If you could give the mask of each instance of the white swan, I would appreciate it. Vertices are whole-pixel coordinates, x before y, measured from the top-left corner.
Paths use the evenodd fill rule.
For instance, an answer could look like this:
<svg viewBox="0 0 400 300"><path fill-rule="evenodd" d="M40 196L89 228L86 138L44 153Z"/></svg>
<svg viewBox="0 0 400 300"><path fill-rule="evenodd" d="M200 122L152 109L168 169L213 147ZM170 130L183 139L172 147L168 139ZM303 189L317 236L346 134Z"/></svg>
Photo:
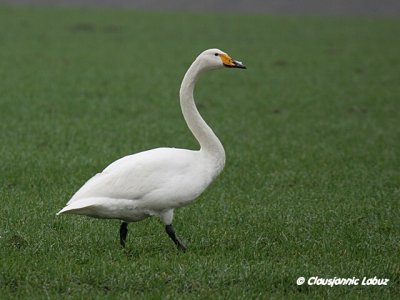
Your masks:
<svg viewBox="0 0 400 300"><path fill-rule="evenodd" d="M126 240L128 223L142 220L150 216L158 216L166 226L166 231L180 251L187 249L176 235L172 225L174 209L189 204L197 198L221 172L225 163L225 153L221 142L202 118L195 105L193 93L196 82L205 71L224 67L241 68L246 68L241 62L233 60L230 56L218 49L208 49L200 54L192 64L184 76L180 90L180 104L185 121L200 145L200 150L195 151L186 149L166 148L158 148L124 157L112 163L101 172L90 179L76 192L64 208L57 213L57 215L64 213L79 214L99 218L121 219L122 223L120 227L120 243L124 248Z"/></svg>

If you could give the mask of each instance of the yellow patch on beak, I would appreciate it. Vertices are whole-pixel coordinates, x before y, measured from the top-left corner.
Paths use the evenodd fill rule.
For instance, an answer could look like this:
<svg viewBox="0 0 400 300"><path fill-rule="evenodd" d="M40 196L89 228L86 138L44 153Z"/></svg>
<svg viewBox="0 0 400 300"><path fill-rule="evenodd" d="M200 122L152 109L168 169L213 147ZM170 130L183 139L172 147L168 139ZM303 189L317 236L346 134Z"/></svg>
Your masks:
<svg viewBox="0 0 400 300"><path fill-rule="evenodd" d="M226 66L235 67L235 63L234 61L229 55L225 54L219 54L220 59L221 57L222 63Z"/></svg>

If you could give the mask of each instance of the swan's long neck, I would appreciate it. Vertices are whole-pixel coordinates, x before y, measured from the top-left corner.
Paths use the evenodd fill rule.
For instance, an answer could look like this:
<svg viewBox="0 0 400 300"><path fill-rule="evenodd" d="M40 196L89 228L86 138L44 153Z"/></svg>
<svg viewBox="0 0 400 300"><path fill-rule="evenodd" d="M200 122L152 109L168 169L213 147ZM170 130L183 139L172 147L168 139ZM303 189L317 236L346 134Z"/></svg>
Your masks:
<svg viewBox="0 0 400 300"><path fill-rule="evenodd" d="M210 127L205 122L198 111L195 104L193 94L196 82L200 76L205 70L202 66L200 60L195 60L186 73L183 79L180 90L180 104L184 118L189 128L199 143L200 145L200 152L204 153L212 158L219 168L222 170L225 162L225 152L221 143Z"/></svg>

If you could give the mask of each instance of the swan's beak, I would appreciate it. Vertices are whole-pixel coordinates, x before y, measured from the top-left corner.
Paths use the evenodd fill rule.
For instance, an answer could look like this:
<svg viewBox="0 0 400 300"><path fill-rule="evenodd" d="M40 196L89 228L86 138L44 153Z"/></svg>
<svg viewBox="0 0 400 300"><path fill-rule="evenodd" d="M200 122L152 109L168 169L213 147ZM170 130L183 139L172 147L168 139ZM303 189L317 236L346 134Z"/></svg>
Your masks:
<svg viewBox="0 0 400 300"><path fill-rule="evenodd" d="M229 66L232 67L237 68L246 69L246 67L247 66L243 65L243 63L239 61L233 60L233 66Z"/></svg>
<svg viewBox="0 0 400 300"><path fill-rule="evenodd" d="M243 62L237 61L233 59L229 56L225 54L220 54L220 57L225 67L236 68L246 69L246 66L241 63Z"/></svg>

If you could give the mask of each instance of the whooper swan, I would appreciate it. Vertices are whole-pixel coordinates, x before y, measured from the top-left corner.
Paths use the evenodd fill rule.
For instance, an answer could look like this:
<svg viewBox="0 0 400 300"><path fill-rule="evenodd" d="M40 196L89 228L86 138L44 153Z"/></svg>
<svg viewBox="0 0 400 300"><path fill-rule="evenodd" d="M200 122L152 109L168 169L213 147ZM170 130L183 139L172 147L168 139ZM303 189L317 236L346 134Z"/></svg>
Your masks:
<svg viewBox="0 0 400 300"><path fill-rule="evenodd" d="M127 227L129 222L139 221L151 216L158 216L165 225L166 232L180 250L187 249L177 236L172 225L174 209L187 205L196 199L222 171L225 163L225 154L223 146L212 130L203 119L196 108L193 96L195 85L200 76L207 71L224 67L235 68L246 68L241 62L234 60L226 53L217 49L208 49L200 54L192 64L186 73L181 84L180 93L180 104L184 118L190 130L200 145L200 150L193 150L170 148L159 148L146 151L124 157L112 163L101 172L90 179L76 192L63 209L59 211L57 215L64 213L78 214L97 218L116 219L122 220L120 228L120 243L124 248L128 231Z"/></svg>

